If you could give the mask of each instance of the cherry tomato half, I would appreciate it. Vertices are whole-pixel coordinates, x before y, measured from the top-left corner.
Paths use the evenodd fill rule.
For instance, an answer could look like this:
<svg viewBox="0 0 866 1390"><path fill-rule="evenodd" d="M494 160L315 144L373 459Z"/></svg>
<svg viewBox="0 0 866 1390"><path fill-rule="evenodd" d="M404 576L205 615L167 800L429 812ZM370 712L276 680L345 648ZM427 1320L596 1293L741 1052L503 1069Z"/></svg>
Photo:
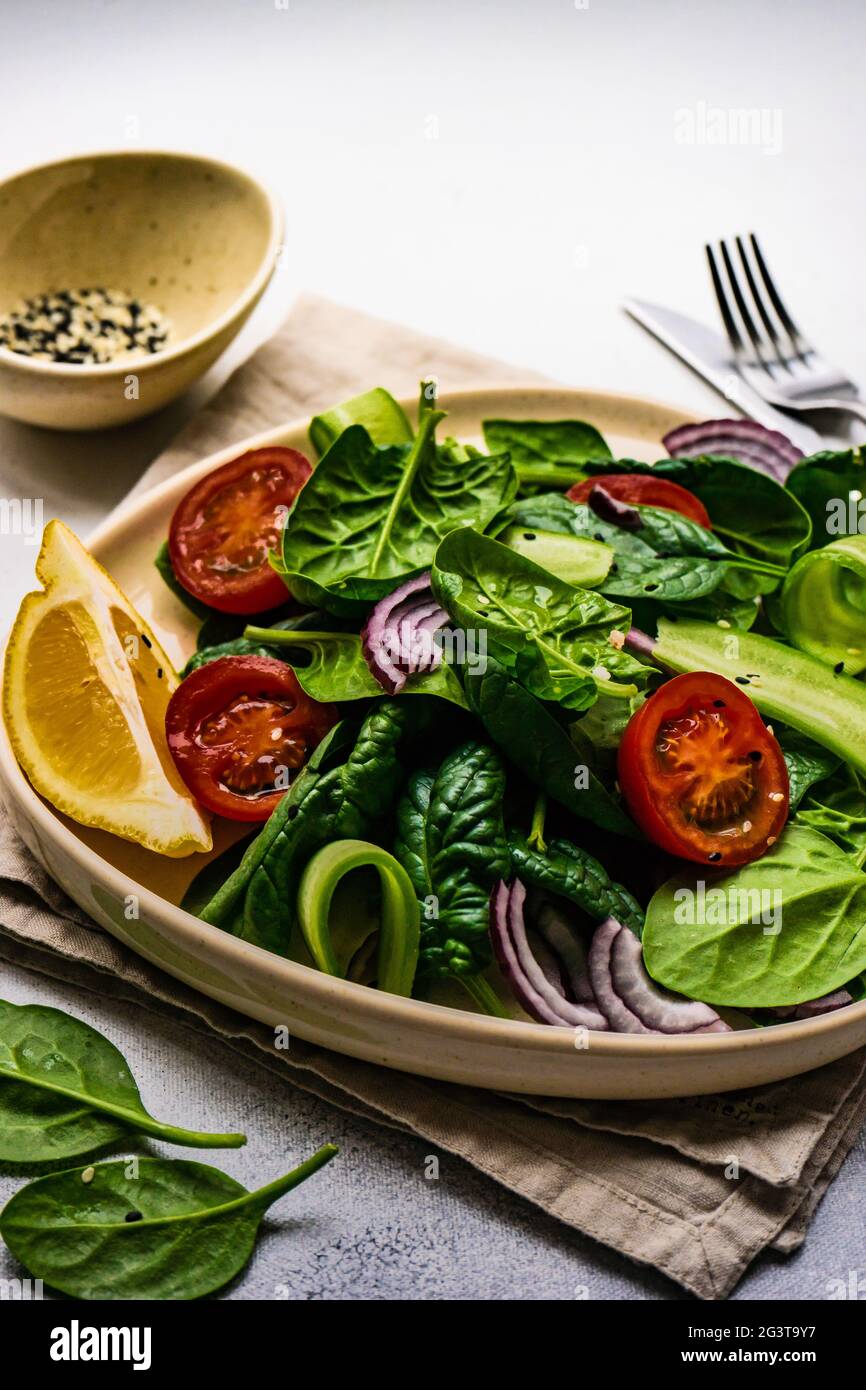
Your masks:
<svg viewBox="0 0 866 1390"><path fill-rule="evenodd" d="M166 712L166 739L181 778L194 796L206 809L234 821L265 821L285 793L288 784L338 718L335 706L315 701L303 692L291 667L275 658L231 655L210 662L194 670L173 693Z"/></svg>
<svg viewBox="0 0 866 1390"><path fill-rule="evenodd" d="M780 835L788 815L789 787L787 767L780 746L741 687L714 673L691 673L678 676L661 686L629 720L618 751L618 778L628 809L648 838L662 849L687 860L722 866L744 865L764 854Z"/></svg>
<svg viewBox="0 0 866 1390"><path fill-rule="evenodd" d="M655 478L647 474L602 474L573 485L565 494L569 500L585 504L593 487L598 483L614 498L627 504L652 506L675 511L692 521L711 530L710 517L702 502L691 492L679 484L664 478Z"/></svg>
<svg viewBox="0 0 866 1390"><path fill-rule="evenodd" d="M250 451L218 468L195 484L177 505L169 532L169 553L176 578L194 597L222 612L252 615L277 606L289 597L284 583L268 562L268 552L276 547L286 514L313 469L304 455L294 449L277 446Z"/></svg>

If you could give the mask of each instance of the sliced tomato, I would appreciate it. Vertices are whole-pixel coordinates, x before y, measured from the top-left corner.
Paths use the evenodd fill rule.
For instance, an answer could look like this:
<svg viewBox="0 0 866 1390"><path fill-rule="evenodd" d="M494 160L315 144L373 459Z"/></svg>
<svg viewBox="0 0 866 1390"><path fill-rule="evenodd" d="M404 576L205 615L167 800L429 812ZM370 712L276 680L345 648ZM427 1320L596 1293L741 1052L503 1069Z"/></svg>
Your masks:
<svg viewBox="0 0 866 1390"><path fill-rule="evenodd" d="M184 783L205 808L230 820L265 821L313 750L339 718L335 706L315 701L304 693L291 667L276 659L252 656L227 656L198 667L178 686L166 710L166 732L169 749Z"/></svg>
<svg viewBox="0 0 866 1390"><path fill-rule="evenodd" d="M572 486L565 495L569 500L585 504L593 487L598 483L614 498L627 504L652 506L675 511L692 521L711 530L710 517L702 502L686 488L670 480L641 473L623 474L601 474Z"/></svg>
<svg viewBox="0 0 866 1390"><path fill-rule="evenodd" d="M289 447L274 447L252 450L216 469L194 485L177 506L170 526L169 553L176 578L194 597L220 611L238 614L261 613L286 601L289 591L268 562L268 553L276 547L287 513L313 469L302 453Z"/></svg>
<svg viewBox="0 0 866 1390"><path fill-rule="evenodd" d="M678 676L661 686L630 719L618 751L618 779L629 811L649 839L667 852L692 861L723 866L743 865L763 855L777 840L787 819L789 798L788 770L779 744L741 687L714 673L691 673Z"/></svg>

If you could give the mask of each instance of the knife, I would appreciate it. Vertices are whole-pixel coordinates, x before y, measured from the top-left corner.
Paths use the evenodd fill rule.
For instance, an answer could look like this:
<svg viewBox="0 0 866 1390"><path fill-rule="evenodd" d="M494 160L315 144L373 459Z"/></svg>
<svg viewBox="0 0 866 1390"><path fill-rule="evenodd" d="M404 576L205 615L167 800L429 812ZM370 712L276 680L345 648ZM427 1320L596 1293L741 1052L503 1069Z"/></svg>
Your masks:
<svg viewBox="0 0 866 1390"><path fill-rule="evenodd" d="M623 302L625 311L711 385L738 410L767 427L781 432L808 455L827 447L821 435L807 425L766 403L738 374L731 359L729 345L720 333L692 318L664 307L630 297Z"/></svg>

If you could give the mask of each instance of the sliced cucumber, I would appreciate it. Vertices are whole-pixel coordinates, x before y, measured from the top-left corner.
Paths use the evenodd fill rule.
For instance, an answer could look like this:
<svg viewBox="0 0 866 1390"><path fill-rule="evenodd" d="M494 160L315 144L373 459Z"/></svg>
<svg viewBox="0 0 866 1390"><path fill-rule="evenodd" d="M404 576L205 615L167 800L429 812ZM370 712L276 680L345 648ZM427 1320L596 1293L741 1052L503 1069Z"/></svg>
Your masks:
<svg viewBox="0 0 866 1390"><path fill-rule="evenodd" d="M614 558L613 548L605 543L573 535L534 529L519 524L509 526L498 538L500 542L546 569L562 580L576 586L590 588L599 586L607 576Z"/></svg>

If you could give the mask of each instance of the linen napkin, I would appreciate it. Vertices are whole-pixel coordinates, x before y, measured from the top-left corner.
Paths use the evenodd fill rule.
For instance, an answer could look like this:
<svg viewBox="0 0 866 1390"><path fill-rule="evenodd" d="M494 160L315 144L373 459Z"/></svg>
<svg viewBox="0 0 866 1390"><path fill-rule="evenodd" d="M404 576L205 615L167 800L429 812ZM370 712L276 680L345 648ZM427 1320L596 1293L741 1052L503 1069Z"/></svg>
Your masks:
<svg viewBox="0 0 866 1390"><path fill-rule="evenodd" d="M787 1253L801 1244L817 1206L866 1120L866 1052L860 1052L799 1078L736 1095L653 1102L576 1101L497 1094L410 1076L335 1054L293 1038L289 1053L275 1050L273 1032L190 989L133 954L86 917L47 876L5 821L0 821L0 958L172 1016L199 1030L210 1031L281 1078L360 1116L418 1135L456 1155L565 1223L642 1263L653 1266L702 1299L727 1296L751 1261L765 1248ZM420 378L435 374L445 386L531 381L532 375L310 296L303 296L280 332L237 372L145 474L132 496L195 459L278 422L313 413L374 384L384 383L397 395L413 393Z"/></svg>

